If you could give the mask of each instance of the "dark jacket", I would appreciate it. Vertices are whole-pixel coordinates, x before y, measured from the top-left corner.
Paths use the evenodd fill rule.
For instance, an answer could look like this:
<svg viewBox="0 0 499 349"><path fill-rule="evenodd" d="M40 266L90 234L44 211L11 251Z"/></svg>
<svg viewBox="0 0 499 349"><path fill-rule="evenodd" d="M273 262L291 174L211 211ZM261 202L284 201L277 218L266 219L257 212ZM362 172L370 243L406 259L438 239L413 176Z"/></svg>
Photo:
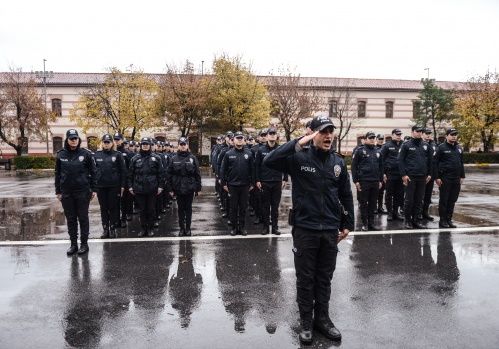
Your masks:
<svg viewBox="0 0 499 349"><path fill-rule="evenodd" d="M150 151L150 150L146 152L141 150L132 158L128 173L128 184L130 189L131 187L136 194L156 194L159 187L163 185L165 180L165 174L160 157Z"/></svg>
<svg viewBox="0 0 499 349"><path fill-rule="evenodd" d="M167 187L169 192L173 191L176 195L181 194L189 194L201 191L201 177L198 160L189 151L183 152L179 151L172 159L167 171Z"/></svg>
<svg viewBox="0 0 499 349"><path fill-rule="evenodd" d="M220 172L222 164L222 162L226 152L227 152L231 149L228 144L224 142L219 148L219 149L217 153L216 167L216 171L215 172L217 177L220 179Z"/></svg>
<svg viewBox="0 0 499 349"><path fill-rule="evenodd" d="M434 179L452 179L465 178L465 175L463 161L463 151L462 146L458 144L452 145L446 141L442 144L438 146L435 152L434 160L435 168L434 175Z"/></svg>
<svg viewBox="0 0 499 349"><path fill-rule="evenodd" d="M225 153L220 170L220 177L222 186L229 185L240 186L247 185L254 186L254 160L251 154L251 152L243 147L241 150L234 148Z"/></svg>
<svg viewBox="0 0 499 349"><path fill-rule="evenodd" d="M341 205L343 206L346 214L345 229L354 230L354 216L353 199L350 184L350 179L344 159L332 151L325 153L315 147L302 148L298 153L295 149L298 139L288 142L266 156L263 162L267 167L287 173L292 177L292 199L295 218L295 226L310 230L326 230L339 229L341 220Z"/></svg>
<svg viewBox="0 0 499 349"><path fill-rule="evenodd" d="M278 148L280 146L276 143L273 148L267 143L259 147L256 153L255 164L255 174L256 182L277 182L288 181L288 174L269 168L263 164L264 158L272 151Z"/></svg>
<svg viewBox="0 0 499 349"><path fill-rule="evenodd" d="M381 149L381 153L383 161L384 166L383 173L389 176L395 177L400 177L400 172L398 162L398 156L400 148L402 141L397 142L393 140L391 140L384 144Z"/></svg>
<svg viewBox="0 0 499 349"><path fill-rule="evenodd" d="M97 174L97 181L96 186L100 188L119 187L126 188L127 182L125 162L122 153L114 150L99 150L94 155L94 159L96 164Z"/></svg>
<svg viewBox="0 0 499 349"><path fill-rule="evenodd" d="M398 160L399 170L402 177L406 175L416 177L426 177L432 175L432 158L433 154L432 149L427 142L421 139L416 139L412 138L401 145Z"/></svg>
<svg viewBox="0 0 499 349"><path fill-rule="evenodd" d="M381 152L376 145L370 146L365 144L363 148L358 148L352 156L351 169L353 182L356 183L361 180L366 181L374 181L383 182L383 168Z"/></svg>
<svg viewBox="0 0 499 349"><path fill-rule="evenodd" d="M91 153L89 150L80 147L81 143L81 139L80 139L77 147L73 152L70 148L66 138L64 148L58 151L57 155L55 171L55 188L56 194L60 194L72 192L91 191L96 191L96 171L95 162Z"/></svg>

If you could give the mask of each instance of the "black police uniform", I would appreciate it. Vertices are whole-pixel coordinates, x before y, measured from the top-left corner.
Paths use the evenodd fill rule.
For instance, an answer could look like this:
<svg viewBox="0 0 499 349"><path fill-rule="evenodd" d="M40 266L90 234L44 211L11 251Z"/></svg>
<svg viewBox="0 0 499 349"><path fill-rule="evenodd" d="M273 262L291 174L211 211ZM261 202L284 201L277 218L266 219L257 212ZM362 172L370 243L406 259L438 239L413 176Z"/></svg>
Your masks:
<svg viewBox="0 0 499 349"><path fill-rule="evenodd" d="M177 196L178 216L180 231L179 235L184 235L191 236L192 207L193 199L195 194L197 195L201 190L201 175L197 158L188 151L179 151L172 159L167 171L167 187L168 192L172 192Z"/></svg>
<svg viewBox="0 0 499 349"><path fill-rule="evenodd" d="M356 188L355 187L356 191L356 196L359 209L360 209L360 200L361 196L360 191ZM355 154L355 153L358 149L363 147L365 145L363 144L359 144L355 146L352 151L352 155Z"/></svg>
<svg viewBox="0 0 499 349"><path fill-rule="evenodd" d="M381 147L381 152L384 165L384 173L387 177L386 184L386 194L385 201L388 212L388 217L386 218L390 221L394 219L402 219L399 215L399 208L402 207L404 195L404 185L400 173L398 163L398 155L402 141L397 142L392 139Z"/></svg>
<svg viewBox="0 0 499 349"><path fill-rule="evenodd" d="M223 143L220 149L219 153L217 157L217 179L221 182L223 181L221 177L221 172L222 162L227 152L232 149L227 143ZM229 194L223 189L223 185L220 185L221 210L226 212L221 217L225 218L229 216L230 208Z"/></svg>
<svg viewBox="0 0 499 349"><path fill-rule="evenodd" d="M225 153L220 170L221 186L228 186L230 203L230 217L233 227L230 234L235 236L237 231L244 235L247 235L246 226L246 212L248 204L250 186L254 186L254 161L250 151L243 147L240 149L234 148Z"/></svg>
<svg viewBox="0 0 499 349"><path fill-rule="evenodd" d="M90 151L80 147L81 143L81 139L78 140L78 145L75 150L71 150L66 137L64 148L57 152L57 156L55 170L55 189L56 195L60 194L63 208L67 223L71 244L68 254L73 254L77 252L81 254L88 252L89 220L88 212L92 193L96 191L96 171L95 162ZM77 246L78 232L78 221L80 225L80 237L81 245L79 251ZM72 134L67 134L67 138L73 136ZM70 130L67 132L73 131L77 134L76 130Z"/></svg>
<svg viewBox="0 0 499 349"><path fill-rule="evenodd" d="M431 203L431 199L433 191L434 185L434 179L432 174L432 179L426 184L424 197L423 202L422 214L422 218L433 221L433 216L432 218L429 214L429 208ZM432 150L432 154L436 154L435 153L437 146L435 142L431 139L427 142ZM432 160L433 162L433 158L432 156Z"/></svg>
<svg viewBox="0 0 499 349"><path fill-rule="evenodd" d="M440 226L445 228L445 222L450 227L456 227L452 222L453 211L459 195L461 187L461 179L465 179L465 175L463 161L463 148L457 143L453 145L446 141L437 147L434 159L435 168L434 173L435 179L439 179L443 182L440 187L439 206Z"/></svg>
<svg viewBox="0 0 499 349"><path fill-rule="evenodd" d="M262 233L264 235L269 233L269 216L271 217L272 227L272 233L278 235L280 234L278 227L279 205L281 200L282 190L282 181L288 182L288 174L275 170L269 168L263 164L264 158L272 151L280 146L276 143L272 148L268 142L259 147L256 154L255 165L256 172L255 174L256 182L260 182L262 187L261 193L262 197L261 201L262 205L263 226Z"/></svg>
<svg viewBox="0 0 499 349"><path fill-rule="evenodd" d="M377 205L379 189L379 185L383 180L383 169L381 151L374 145L367 145L367 144L360 148L353 154L351 164L352 178L354 183L360 183L360 204L362 224L363 224L362 230L380 230L374 224L374 215Z"/></svg>
<svg viewBox="0 0 499 349"><path fill-rule="evenodd" d="M427 176L432 176L432 152L431 148L427 142L420 138L418 139L412 138L401 145L398 160L399 169L401 177L408 176L410 180L407 185L404 203L404 212L406 224L406 228L425 228L417 220L418 215L422 213L422 206Z"/></svg>
<svg viewBox="0 0 499 349"><path fill-rule="evenodd" d="M385 194L386 186L384 180L381 181L382 185L378 192L377 205L377 210L374 210L378 213L382 214L386 214L387 212L388 211L384 209L383 204L383 199ZM380 152L383 145L375 144L376 147Z"/></svg>
<svg viewBox="0 0 499 349"><path fill-rule="evenodd" d="M260 190L261 189L255 188L250 194L250 204L253 209L255 217L254 224L258 224L262 222L263 222L263 215L262 194ZM258 143L257 142L250 150L254 160L256 161L256 156L258 152L259 148L264 144Z"/></svg>
<svg viewBox="0 0 499 349"><path fill-rule="evenodd" d="M133 198L128 189L130 189L126 187L124 192L118 204L119 204L118 210L121 214L120 224L123 228L127 226L127 220L132 220L133 206ZM117 146L117 151L121 153L124 160L126 169L128 169L132 158L136 154L125 148L123 142L118 148Z"/></svg>
<svg viewBox="0 0 499 349"><path fill-rule="evenodd" d="M165 173L163 168L161 159L149 149L147 152L141 149L137 155L132 158L128 173L128 185L132 190L138 202L140 211L140 218L142 230L139 234L139 238L145 235L151 236L155 235L153 231L155 218L155 205L158 188L161 188L165 180Z"/></svg>

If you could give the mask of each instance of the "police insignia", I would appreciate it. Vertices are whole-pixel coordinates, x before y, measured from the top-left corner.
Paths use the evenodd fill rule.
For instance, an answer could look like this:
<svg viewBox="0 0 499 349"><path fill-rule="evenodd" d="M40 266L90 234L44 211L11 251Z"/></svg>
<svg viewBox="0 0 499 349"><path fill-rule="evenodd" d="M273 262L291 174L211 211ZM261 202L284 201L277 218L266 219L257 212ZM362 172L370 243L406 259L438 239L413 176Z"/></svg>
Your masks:
<svg viewBox="0 0 499 349"><path fill-rule="evenodd" d="M79 158L78 158L81 163L84 159L84 157L83 156L79 156Z"/></svg>
<svg viewBox="0 0 499 349"><path fill-rule="evenodd" d="M459 153L462 153L462 149L458 149Z"/></svg>
<svg viewBox="0 0 499 349"><path fill-rule="evenodd" d="M189 160L191 164L193 163L193 159L191 157Z"/></svg>
<svg viewBox="0 0 499 349"><path fill-rule="evenodd" d="M246 154L244 155L245 159L248 159L248 155Z"/></svg>
<svg viewBox="0 0 499 349"><path fill-rule="evenodd" d="M339 176L341 172L341 167L339 165L335 165L334 167L334 171L335 177L339 177Z"/></svg>
<svg viewBox="0 0 499 349"><path fill-rule="evenodd" d="M426 151L427 150L427 146L425 145L423 145L424 150Z"/></svg>
<svg viewBox="0 0 499 349"><path fill-rule="evenodd" d="M377 158L381 157L380 156L380 154L378 153L376 153Z"/></svg>
<svg viewBox="0 0 499 349"><path fill-rule="evenodd" d="M156 161L156 158L154 157L152 157L152 161Z"/></svg>

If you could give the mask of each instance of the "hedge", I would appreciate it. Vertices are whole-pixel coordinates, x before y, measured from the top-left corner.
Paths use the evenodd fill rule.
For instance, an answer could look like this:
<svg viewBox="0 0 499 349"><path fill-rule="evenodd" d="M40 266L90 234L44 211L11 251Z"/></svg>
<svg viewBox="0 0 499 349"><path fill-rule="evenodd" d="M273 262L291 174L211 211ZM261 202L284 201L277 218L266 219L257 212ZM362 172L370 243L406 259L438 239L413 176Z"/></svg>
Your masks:
<svg viewBox="0 0 499 349"><path fill-rule="evenodd" d="M14 166L18 169L22 170L27 169L55 169L56 156L17 156L13 158L14 162Z"/></svg>

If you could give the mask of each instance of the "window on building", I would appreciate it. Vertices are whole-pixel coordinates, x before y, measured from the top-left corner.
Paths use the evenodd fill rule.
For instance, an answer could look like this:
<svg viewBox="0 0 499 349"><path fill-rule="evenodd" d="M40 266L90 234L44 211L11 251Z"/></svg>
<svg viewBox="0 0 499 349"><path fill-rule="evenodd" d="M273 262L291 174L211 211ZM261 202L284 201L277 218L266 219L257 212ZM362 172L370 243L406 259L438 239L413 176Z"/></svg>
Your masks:
<svg viewBox="0 0 499 349"><path fill-rule="evenodd" d="M362 143L363 136L359 136L358 138L357 136L357 145L361 145Z"/></svg>
<svg viewBox="0 0 499 349"><path fill-rule="evenodd" d="M194 155L199 155L199 139L197 135L195 136L190 136L189 139L189 148L190 152Z"/></svg>
<svg viewBox="0 0 499 349"><path fill-rule="evenodd" d="M417 118L419 114L421 108L421 104L422 105L420 100L414 100L413 103L413 119Z"/></svg>
<svg viewBox="0 0 499 349"><path fill-rule="evenodd" d="M21 144L22 146L21 151L21 155L28 155L28 138L26 137L18 137L18 144Z"/></svg>
<svg viewBox="0 0 499 349"><path fill-rule="evenodd" d="M93 136L89 136L88 138L87 136L87 146L90 151L95 152L97 151L98 143L97 137Z"/></svg>
<svg viewBox="0 0 499 349"><path fill-rule="evenodd" d="M358 117L361 118L365 118L366 116L366 102L364 101L359 101L358 104Z"/></svg>
<svg viewBox="0 0 499 349"><path fill-rule="evenodd" d="M62 137L53 137L53 151L54 155L56 153L63 148L63 141Z"/></svg>
<svg viewBox="0 0 499 349"><path fill-rule="evenodd" d="M158 141L165 142L166 138L163 136L157 136L154 138Z"/></svg>
<svg viewBox="0 0 499 349"><path fill-rule="evenodd" d="M393 112L394 102L388 101L390 102L386 102L386 118L393 118Z"/></svg>
<svg viewBox="0 0 499 349"><path fill-rule="evenodd" d="M330 100L329 103L329 117L332 118L336 118L338 113L337 114L338 110L337 109L338 105L336 100Z"/></svg>
<svg viewBox="0 0 499 349"><path fill-rule="evenodd" d="M62 114L62 103L61 99L52 99L52 112L58 117L60 117Z"/></svg>

